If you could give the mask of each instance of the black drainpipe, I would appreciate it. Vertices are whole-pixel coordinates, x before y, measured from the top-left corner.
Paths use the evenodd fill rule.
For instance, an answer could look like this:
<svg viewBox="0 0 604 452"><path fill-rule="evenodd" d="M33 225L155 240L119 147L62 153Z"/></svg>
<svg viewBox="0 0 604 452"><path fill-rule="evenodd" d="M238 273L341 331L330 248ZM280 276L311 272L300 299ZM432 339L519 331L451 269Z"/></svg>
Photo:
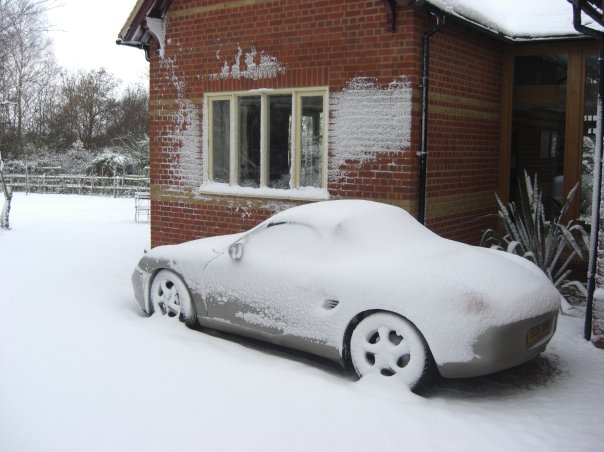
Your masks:
<svg viewBox="0 0 604 452"><path fill-rule="evenodd" d="M425 207L427 171L428 131L428 112L429 90L429 40L431 36L441 30L445 23L445 16L441 13L432 13L436 18L437 22L434 28L424 33L423 38L423 56L422 79L422 98L421 121L421 147L418 154L419 158L419 183L418 206L418 220L421 224L425 224Z"/></svg>
<svg viewBox="0 0 604 452"><path fill-rule="evenodd" d="M581 9L573 2L573 20L575 29L579 32L593 37L599 40L600 44L599 59L598 95L597 100L596 133L596 144L594 154L594 173L592 199L592 208L590 242L588 269L586 308L584 330L584 336L585 340L591 340L592 328L593 302L595 287L595 279L597 267L598 241L600 222L600 205L602 185L602 156L603 120L604 112L603 108L604 90L604 33L595 30L587 27L581 24Z"/></svg>

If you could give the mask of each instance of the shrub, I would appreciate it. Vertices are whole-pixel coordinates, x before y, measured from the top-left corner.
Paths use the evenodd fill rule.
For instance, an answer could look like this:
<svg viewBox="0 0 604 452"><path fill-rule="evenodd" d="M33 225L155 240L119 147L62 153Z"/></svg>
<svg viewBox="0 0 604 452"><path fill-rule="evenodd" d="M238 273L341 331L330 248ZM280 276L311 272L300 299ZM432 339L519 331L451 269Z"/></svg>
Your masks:
<svg viewBox="0 0 604 452"><path fill-rule="evenodd" d="M583 286L577 281L568 282L567 279L571 272L569 265L575 259L584 260L589 241L588 235L583 226L574 220L563 224L563 219L567 213L579 185L575 185L569 194L556 217L546 220L542 200L542 193L538 187L536 174L533 183L525 171L523 180L519 177L519 205L510 201L507 206L496 196L498 207L498 216L501 227L504 232L503 236L497 231L490 229L483 232L480 246L488 246L519 255L535 263L549 278L557 289L561 289L566 286Z"/></svg>
<svg viewBox="0 0 604 452"><path fill-rule="evenodd" d="M121 153L106 148L103 152L96 156L88 166L87 173L103 176L114 176L128 174L133 174L135 163L133 159Z"/></svg>

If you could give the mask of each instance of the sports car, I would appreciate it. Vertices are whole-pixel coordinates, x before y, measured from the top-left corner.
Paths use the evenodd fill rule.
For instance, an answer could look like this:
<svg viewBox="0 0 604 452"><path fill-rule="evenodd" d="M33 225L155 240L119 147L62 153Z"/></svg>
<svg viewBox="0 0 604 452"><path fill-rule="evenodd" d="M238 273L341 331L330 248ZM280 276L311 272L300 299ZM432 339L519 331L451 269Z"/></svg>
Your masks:
<svg viewBox="0 0 604 452"><path fill-rule="evenodd" d="M472 246L445 239L427 229L401 208L369 201L338 200L307 204L280 212L245 233L207 238L175 245L159 246L144 254L132 275L135 296L143 311L149 315L158 312L178 318L188 326L201 326L246 336L324 357L353 368L360 377L371 374L399 380L413 390L422 386L436 373L448 378L479 376L513 367L533 358L545 349L555 330L561 296L542 271L529 261L506 252Z"/></svg>

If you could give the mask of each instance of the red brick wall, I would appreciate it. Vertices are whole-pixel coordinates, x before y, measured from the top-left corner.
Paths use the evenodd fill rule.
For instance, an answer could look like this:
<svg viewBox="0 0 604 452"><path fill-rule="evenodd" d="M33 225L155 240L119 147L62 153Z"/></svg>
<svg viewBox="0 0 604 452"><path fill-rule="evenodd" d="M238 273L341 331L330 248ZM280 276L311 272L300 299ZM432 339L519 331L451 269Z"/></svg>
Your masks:
<svg viewBox="0 0 604 452"><path fill-rule="evenodd" d="M494 212L494 194L498 187L500 144L500 126L502 67L502 48L499 42L453 24L448 24L437 34L433 35L430 45L431 71L430 92L428 188L427 195L428 226L442 235L471 243L478 243L482 229L494 226L493 218L484 216ZM437 200L447 196L452 198L449 202L457 206L447 208L447 202ZM431 205L436 207L430 214Z"/></svg>
<svg viewBox="0 0 604 452"><path fill-rule="evenodd" d="M261 1L234 8L229 1L174 0L168 15L165 58L160 59L152 48L151 73L151 125L152 245L180 242L200 237L241 231L254 225L274 212L299 203L294 201L200 194L197 187L202 183L203 99L205 93L269 88L328 87L330 95L339 92L355 77L371 77L382 88L403 75L413 90L410 146L402 150L388 150L362 162L348 161L329 177L328 189L332 200L339 197L374 199L399 205L415 213L417 194L417 151L419 147L419 123L422 32L433 25L428 16L411 8L399 8L395 34L386 31L386 16L381 0L349 1L305 0ZM450 237L476 242L485 222L475 218L491 210L491 203L485 200L485 193L496 191L497 180L500 79L500 50L498 44L449 24L432 42L432 90L436 95L431 102L428 206L428 226ZM285 69L275 77L260 79L215 79L225 59L231 64L240 47L244 54L253 48L275 58Z"/></svg>

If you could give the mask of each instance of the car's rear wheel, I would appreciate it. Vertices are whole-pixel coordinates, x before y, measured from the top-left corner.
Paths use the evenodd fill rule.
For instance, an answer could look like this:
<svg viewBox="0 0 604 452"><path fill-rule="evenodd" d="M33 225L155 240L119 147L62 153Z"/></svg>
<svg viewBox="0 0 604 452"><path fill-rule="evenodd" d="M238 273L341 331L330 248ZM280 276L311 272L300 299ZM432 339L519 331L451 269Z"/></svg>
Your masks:
<svg viewBox="0 0 604 452"><path fill-rule="evenodd" d="M190 294L186 286L180 277L173 272L168 270L160 270L156 275L153 280L150 291L150 300L155 312L158 311L171 317L177 317L189 327L193 327L197 323L197 318Z"/></svg>
<svg viewBox="0 0 604 452"><path fill-rule="evenodd" d="M424 338L414 325L405 319L392 313L384 312L379 312L370 315L361 320L354 329L350 341L350 356L352 364L356 372L361 378L370 374L378 374L386 378L397 379L413 390L417 390L429 381L433 371L433 361Z"/></svg>

